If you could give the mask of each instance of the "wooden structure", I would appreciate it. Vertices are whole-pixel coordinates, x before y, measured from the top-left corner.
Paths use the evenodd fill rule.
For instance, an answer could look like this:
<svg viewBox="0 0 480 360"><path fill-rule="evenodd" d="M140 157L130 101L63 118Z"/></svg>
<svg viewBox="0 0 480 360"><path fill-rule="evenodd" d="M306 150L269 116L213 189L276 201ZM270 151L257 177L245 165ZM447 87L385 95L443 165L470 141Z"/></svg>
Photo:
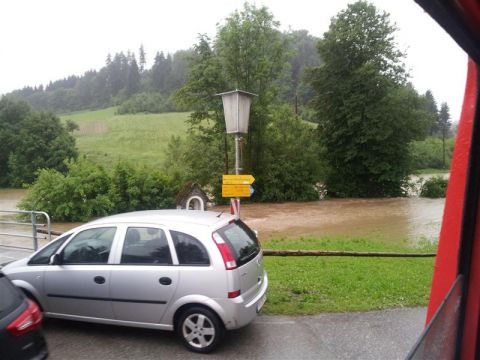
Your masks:
<svg viewBox="0 0 480 360"><path fill-rule="evenodd" d="M206 210L209 200L207 195L202 189L198 183L192 182L187 182L176 198L177 209L198 210Z"/></svg>

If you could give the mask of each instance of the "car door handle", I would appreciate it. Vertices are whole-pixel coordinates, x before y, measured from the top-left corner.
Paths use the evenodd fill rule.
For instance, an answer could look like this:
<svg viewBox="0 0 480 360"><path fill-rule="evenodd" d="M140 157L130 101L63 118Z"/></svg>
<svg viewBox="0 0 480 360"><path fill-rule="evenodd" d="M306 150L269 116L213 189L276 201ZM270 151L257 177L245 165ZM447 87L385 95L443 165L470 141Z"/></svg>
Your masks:
<svg viewBox="0 0 480 360"><path fill-rule="evenodd" d="M163 277L159 279L160 284L164 285L168 285L172 284L172 279L168 277Z"/></svg>
<svg viewBox="0 0 480 360"><path fill-rule="evenodd" d="M94 282L98 284L104 284L106 280L105 279L103 276L95 276L94 278Z"/></svg>

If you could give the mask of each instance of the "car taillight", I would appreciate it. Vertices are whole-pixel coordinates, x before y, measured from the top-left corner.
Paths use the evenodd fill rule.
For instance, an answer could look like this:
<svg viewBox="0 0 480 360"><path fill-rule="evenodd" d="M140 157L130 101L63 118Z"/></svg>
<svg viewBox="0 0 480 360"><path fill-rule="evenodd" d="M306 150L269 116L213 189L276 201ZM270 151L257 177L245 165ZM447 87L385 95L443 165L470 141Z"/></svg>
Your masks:
<svg viewBox="0 0 480 360"><path fill-rule="evenodd" d="M27 300L28 302L28 307L20 316L7 326L7 330L14 336L20 336L30 331L37 329L40 325L42 321L42 315L37 305L31 300Z"/></svg>
<svg viewBox="0 0 480 360"><path fill-rule="evenodd" d="M241 292L240 290L235 290L237 291L228 292L228 298L235 298L239 296L240 296Z"/></svg>
<svg viewBox="0 0 480 360"><path fill-rule="evenodd" d="M218 233L213 233L212 237L218 248L222 256L225 266L226 270L232 270L237 268L237 265L230 248L228 245L222 238Z"/></svg>

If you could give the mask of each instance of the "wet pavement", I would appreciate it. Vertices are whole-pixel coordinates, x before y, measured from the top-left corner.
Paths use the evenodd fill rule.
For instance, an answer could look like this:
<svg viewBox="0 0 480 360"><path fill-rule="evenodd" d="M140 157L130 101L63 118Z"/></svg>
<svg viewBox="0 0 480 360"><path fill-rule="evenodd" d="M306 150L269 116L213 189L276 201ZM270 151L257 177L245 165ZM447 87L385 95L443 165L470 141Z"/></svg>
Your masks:
<svg viewBox="0 0 480 360"><path fill-rule="evenodd" d="M119 360L124 359L257 359L373 359L403 359L414 344L423 329L426 308L406 308L360 313L338 313L309 316L260 316L250 325L245 328L229 332L224 342L212 355L200 355L189 352L183 347L172 332L120 327L49 319L44 328L52 360L111 359Z"/></svg>
<svg viewBox="0 0 480 360"><path fill-rule="evenodd" d="M32 254L32 250L9 248L0 246L0 269L3 263L4 264L20 259L30 256Z"/></svg>

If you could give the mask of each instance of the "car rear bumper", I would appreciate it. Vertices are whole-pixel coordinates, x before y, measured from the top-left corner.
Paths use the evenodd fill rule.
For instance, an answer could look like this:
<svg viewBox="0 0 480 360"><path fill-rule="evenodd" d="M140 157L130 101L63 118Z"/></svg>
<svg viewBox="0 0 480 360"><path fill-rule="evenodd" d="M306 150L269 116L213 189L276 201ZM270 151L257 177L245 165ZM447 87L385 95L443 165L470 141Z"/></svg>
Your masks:
<svg viewBox="0 0 480 360"><path fill-rule="evenodd" d="M261 287L258 290L254 296L247 299L240 295L239 297L232 299L214 299L223 311L219 314L223 321L226 329L231 330L240 328L245 326L252 322L260 311L264 304L266 299L266 294L268 286L268 278L265 271Z"/></svg>

